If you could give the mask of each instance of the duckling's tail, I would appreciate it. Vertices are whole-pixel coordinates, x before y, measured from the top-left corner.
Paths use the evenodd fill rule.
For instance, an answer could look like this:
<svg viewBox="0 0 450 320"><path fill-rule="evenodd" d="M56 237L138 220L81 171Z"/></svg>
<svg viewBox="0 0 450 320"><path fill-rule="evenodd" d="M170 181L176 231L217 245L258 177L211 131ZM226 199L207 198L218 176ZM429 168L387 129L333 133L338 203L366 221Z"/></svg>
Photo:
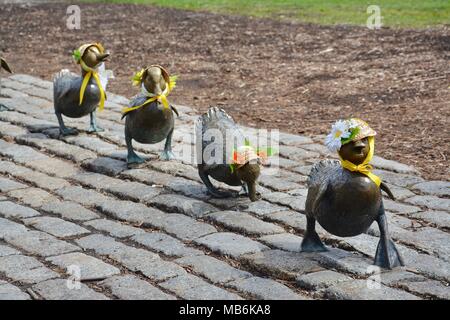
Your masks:
<svg viewBox="0 0 450 320"><path fill-rule="evenodd" d="M202 115L200 119L201 119L202 125L203 127L207 127L209 122L215 122L219 121L223 119L231 120L233 121L232 117L226 113L226 111L220 108L216 107L211 107L206 113Z"/></svg>

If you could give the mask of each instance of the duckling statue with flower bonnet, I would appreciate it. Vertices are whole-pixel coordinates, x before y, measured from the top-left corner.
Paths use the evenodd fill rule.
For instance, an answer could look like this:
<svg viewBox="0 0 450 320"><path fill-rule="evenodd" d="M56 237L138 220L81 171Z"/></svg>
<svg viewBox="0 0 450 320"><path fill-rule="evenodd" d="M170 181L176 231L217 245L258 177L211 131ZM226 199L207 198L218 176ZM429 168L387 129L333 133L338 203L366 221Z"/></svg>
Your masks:
<svg viewBox="0 0 450 320"><path fill-rule="evenodd" d="M141 87L141 93L131 100L129 106L123 109L123 114L122 119L126 116L125 125L125 138L128 150L127 163L129 165L143 163L145 160L138 156L133 149L132 142L133 139L140 143L147 144L154 144L166 140L164 149L159 157L164 160L170 160L175 158L172 151L171 142L174 129L174 113L178 116L178 112L174 106L170 105L167 99L167 95L172 91L176 84L176 76L170 76L166 69L158 65L153 65L144 68L135 74L133 78L133 84Z"/></svg>
<svg viewBox="0 0 450 320"><path fill-rule="evenodd" d="M374 144L376 132L364 121L356 118L345 120L339 120L333 126L331 132L326 138L325 143L330 150L338 153L340 160L324 160L313 165L308 180L308 191L305 209L307 220L307 229L301 247L304 252L327 251L315 230L316 220L326 230L334 235L344 237L356 236L366 231L375 220L380 228L380 238L375 256L374 264L387 269L405 265L395 245L389 236L387 222L381 193L382 189L394 200L393 194L380 178L371 172L372 168L369 163L374 153Z"/></svg>
<svg viewBox="0 0 450 320"><path fill-rule="evenodd" d="M98 107L102 111L106 98L105 92L108 79L107 71L104 68L104 63L110 55L106 52L101 44L97 43L91 43L80 46L72 55L76 63L80 65L81 69L81 76L74 75L67 69L61 70L55 77L53 82L54 88L54 109L59 123L60 133L63 135L70 135L77 134L77 130L73 128L67 128L64 123L62 115L72 118L79 118L90 114L90 123L89 132L98 132L104 130L97 126L95 111Z"/></svg>
<svg viewBox="0 0 450 320"><path fill-rule="evenodd" d="M1 57L0 58L0 70L3 69L10 73L12 73L12 71L10 67L6 61L6 60ZM10 110L7 107L0 103L0 111Z"/></svg>
<svg viewBox="0 0 450 320"><path fill-rule="evenodd" d="M208 111L199 118L196 124L196 136L198 171L201 179L213 197L222 198L234 196L233 192L223 191L216 188L211 182L209 177L231 186L242 186L245 193L247 193L251 201L255 201L259 199L256 188L258 179L261 171L261 166L267 157L272 155L273 151L269 148L257 149L251 146L232 118L222 109L215 107L211 107Z"/></svg>

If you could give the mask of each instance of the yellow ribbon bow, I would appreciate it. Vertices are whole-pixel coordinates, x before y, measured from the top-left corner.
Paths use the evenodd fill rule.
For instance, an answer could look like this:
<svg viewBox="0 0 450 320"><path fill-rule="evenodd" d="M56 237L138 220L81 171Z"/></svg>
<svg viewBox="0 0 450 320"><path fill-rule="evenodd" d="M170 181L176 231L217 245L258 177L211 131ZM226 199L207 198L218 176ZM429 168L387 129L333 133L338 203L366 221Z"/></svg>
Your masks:
<svg viewBox="0 0 450 320"><path fill-rule="evenodd" d="M163 93L159 95L153 96L148 99L142 104L137 106L131 107L126 107L122 109L122 114L124 115L129 112L140 108L152 102L156 101L160 101L163 105L165 108L169 108L169 104L167 98L167 88L165 89Z"/></svg>
<svg viewBox="0 0 450 320"><path fill-rule="evenodd" d="M87 72L85 76L84 77L80 91L80 94L79 105L81 105L83 101L85 91L91 76L94 78L99 88L100 94L100 101L99 108L101 112L104 108L105 98L105 93L100 81L98 74L95 70L89 67L85 64L83 60L80 60L80 63L83 69Z"/></svg>
<svg viewBox="0 0 450 320"><path fill-rule="evenodd" d="M368 138L370 150L365 160L361 164L357 165L356 165L351 162L347 160L343 160L340 156L340 161L343 168L347 169L353 172L359 172L365 175L370 179L379 187L381 183L381 179L370 171L374 168L369 164L374 154L374 138L375 137L371 136Z"/></svg>
<svg viewBox="0 0 450 320"><path fill-rule="evenodd" d="M163 104L164 108L169 108L169 103L167 97L175 86L176 82L177 76L171 76L170 79L169 83L167 83L165 90L159 95L154 95L148 92L142 84L142 91L143 91L145 95L149 96L149 100L148 98L143 104L137 106L131 107L123 107L122 112L123 116L129 112L140 108L152 102L157 101L161 102ZM142 69L141 71L136 74L138 75L139 73L142 77ZM133 79L133 83L134 82L138 80Z"/></svg>

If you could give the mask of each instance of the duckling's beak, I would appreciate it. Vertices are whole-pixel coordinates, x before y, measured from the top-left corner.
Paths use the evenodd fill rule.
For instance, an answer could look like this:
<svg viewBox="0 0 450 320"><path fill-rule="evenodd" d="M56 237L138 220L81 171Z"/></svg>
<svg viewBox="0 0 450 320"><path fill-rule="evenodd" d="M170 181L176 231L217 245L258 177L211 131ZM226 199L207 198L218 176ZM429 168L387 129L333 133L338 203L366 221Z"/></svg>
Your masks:
<svg viewBox="0 0 450 320"><path fill-rule="evenodd" d="M110 53L106 53L102 54L98 54L97 56L97 60L100 62L104 62L107 61L107 60L110 55Z"/></svg>
<svg viewBox="0 0 450 320"><path fill-rule="evenodd" d="M359 140L354 142L353 150L354 150L356 154L361 154L363 150L366 146L366 144L361 140Z"/></svg>
<svg viewBox="0 0 450 320"><path fill-rule="evenodd" d="M157 95L161 95L163 91L162 90L160 85L158 84L156 84L154 90L154 94Z"/></svg>

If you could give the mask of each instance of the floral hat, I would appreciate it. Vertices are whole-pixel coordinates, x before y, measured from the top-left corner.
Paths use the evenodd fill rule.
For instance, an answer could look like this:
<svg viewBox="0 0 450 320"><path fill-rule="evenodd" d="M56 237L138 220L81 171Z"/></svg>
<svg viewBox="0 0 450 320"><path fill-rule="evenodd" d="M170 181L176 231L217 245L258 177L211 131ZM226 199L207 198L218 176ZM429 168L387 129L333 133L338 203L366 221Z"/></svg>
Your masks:
<svg viewBox="0 0 450 320"><path fill-rule="evenodd" d="M265 148L258 148L256 149L252 147L246 138L245 145L241 146L236 150L234 150L232 156L232 160L230 166L232 172L237 168L244 166L248 162L256 160L260 160L262 164L265 164L269 157L277 153L273 149L269 147Z"/></svg>
<svg viewBox="0 0 450 320"><path fill-rule="evenodd" d="M234 165L238 168L243 166L247 163L251 161L259 159L259 157L256 151L250 146L245 145L240 147L235 151L233 153L233 159L232 161Z"/></svg>
<svg viewBox="0 0 450 320"><path fill-rule="evenodd" d="M360 119L356 118L352 118L345 120L339 120L334 123L331 129L331 132L327 136L325 140L325 144L331 152L335 152L339 151L342 145L346 144L352 141L356 141L368 137L376 135L376 132L364 121Z"/></svg>

